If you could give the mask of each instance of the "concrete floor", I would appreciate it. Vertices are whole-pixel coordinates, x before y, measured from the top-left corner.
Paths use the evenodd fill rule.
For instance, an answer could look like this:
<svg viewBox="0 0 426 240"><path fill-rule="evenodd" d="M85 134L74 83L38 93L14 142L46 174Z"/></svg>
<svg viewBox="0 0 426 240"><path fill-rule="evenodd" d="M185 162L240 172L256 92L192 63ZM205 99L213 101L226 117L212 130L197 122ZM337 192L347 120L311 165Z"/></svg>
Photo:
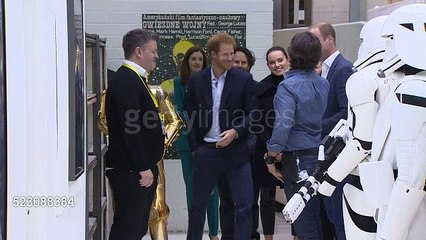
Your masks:
<svg viewBox="0 0 426 240"><path fill-rule="evenodd" d="M275 233L274 238L274 239L285 240L293 240L293 238L291 235L291 229L290 224L286 223L282 214L280 213L276 213ZM182 232L169 232L168 239L169 240L185 240L186 238L186 233ZM206 233L205 232L203 239L204 240L209 240L208 234ZM150 240L149 234L142 239L143 240ZM261 239L263 239L262 232L261 228L260 227L259 231L261 234Z"/></svg>

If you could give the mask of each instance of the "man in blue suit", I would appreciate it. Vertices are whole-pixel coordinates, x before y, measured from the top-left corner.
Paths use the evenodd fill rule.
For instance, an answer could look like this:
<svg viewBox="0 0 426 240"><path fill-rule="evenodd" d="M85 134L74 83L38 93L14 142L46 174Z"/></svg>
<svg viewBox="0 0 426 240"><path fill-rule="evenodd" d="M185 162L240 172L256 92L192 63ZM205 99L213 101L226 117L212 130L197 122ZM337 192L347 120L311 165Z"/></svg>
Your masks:
<svg viewBox="0 0 426 240"><path fill-rule="evenodd" d="M340 119L347 119L348 103L345 88L347 80L352 73L353 64L343 57L337 49L336 44L336 34L334 28L328 23L323 22L310 26L309 31L316 35L320 40L322 47L322 67L321 76L327 79L330 85L326 110L323 116L322 125L322 138L330 133ZM345 235L343 219L342 200L343 187L349 180L349 176L341 182L337 184L336 189L331 197L324 197L323 200L328 219L333 225L337 240L342 240L346 239ZM327 227L327 219L323 217L324 233L324 239L332 239L334 234L329 231Z"/></svg>
<svg viewBox="0 0 426 240"><path fill-rule="evenodd" d="M253 196L249 151L247 147L247 139L255 107L255 100L253 92L253 84L250 74L236 68L232 68L234 55L235 40L226 33L219 33L212 36L208 41L207 45L211 58L212 66L201 71L190 78L185 106L188 116L188 123L190 141L195 160L193 182L193 194L192 205L189 212L188 240L201 240L203 232L207 203L213 187L216 183L220 172L225 171L235 206L235 240L246 240L250 238L252 213L251 208Z"/></svg>

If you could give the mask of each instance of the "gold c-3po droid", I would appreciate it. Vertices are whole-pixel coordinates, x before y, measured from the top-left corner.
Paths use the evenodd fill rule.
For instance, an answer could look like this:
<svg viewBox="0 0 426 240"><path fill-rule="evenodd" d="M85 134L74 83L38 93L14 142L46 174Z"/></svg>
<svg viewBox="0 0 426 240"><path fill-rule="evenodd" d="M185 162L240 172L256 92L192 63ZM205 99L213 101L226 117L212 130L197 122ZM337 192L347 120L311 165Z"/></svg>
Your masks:
<svg viewBox="0 0 426 240"><path fill-rule="evenodd" d="M165 176L164 161L163 158L157 164L159 170L158 183L154 200L151 208L149 222L149 230L152 240L168 240L167 229L167 219L169 215L169 209L166 203L165 196ZM159 85L149 85L150 90L156 98L159 104L159 111L164 123L166 136L165 143L165 151L170 148L178 136L180 128L182 128L184 124L182 120L175 110L171 100L170 100L168 95Z"/></svg>

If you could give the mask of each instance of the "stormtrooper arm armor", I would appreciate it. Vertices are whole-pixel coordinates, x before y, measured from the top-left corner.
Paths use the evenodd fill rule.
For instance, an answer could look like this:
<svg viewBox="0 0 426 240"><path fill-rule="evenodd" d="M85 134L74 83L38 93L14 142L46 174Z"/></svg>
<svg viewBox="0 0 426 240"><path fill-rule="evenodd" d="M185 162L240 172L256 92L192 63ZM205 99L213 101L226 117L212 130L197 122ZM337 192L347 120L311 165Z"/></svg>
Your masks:
<svg viewBox="0 0 426 240"><path fill-rule="evenodd" d="M369 153L369 149L363 149L359 141L355 139L350 139L346 144L346 146L336 160L330 167L325 174L323 183L320 186L318 190L322 195L328 196L332 195L338 183L342 181Z"/></svg>
<svg viewBox="0 0 426 240"><path fill-rule="evenodd" d="M348 130L345 147L328 169L324 176L324 180L317 191L326 196L331 196L335 189L337 184L343 180L361 162L370 154L374 123L378 110L378 105L375 99L375 94L378 88L375 78L377 68L373 66L365 68L359 72L354 73L348 80L346 87L350 112L349 111L348 122L353 128L349 127Z"/></svg>

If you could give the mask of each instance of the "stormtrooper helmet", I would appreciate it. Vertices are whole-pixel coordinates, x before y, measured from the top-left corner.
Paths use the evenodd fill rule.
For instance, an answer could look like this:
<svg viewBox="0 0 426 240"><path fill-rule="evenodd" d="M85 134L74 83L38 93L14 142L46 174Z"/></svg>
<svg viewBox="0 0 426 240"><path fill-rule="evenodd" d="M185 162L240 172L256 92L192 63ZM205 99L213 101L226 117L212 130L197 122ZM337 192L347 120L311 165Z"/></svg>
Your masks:
<svg viewBox="0 0 426 240"><path fill-rule="evenodd" d="M426 63L425 59L426 53L426 4L413 4L400 7L390 14L383 27L381 32L383 37L388 38L384 60L378 74L381 77L386 77L404 65L408 65L415 68L426 70Z"/></svg>
<svg viewBox="0 0 426 240"><path fill-rule="evenodd" d="M361 30L360 35L361 44L358 51L358 59L355 61L354 66L358 71L365 67L375 63L382 62L384 56L386 43L387 39L382 37L380 33L386 19L387 19L387 15L373 18L366 23Z"/></svg>

